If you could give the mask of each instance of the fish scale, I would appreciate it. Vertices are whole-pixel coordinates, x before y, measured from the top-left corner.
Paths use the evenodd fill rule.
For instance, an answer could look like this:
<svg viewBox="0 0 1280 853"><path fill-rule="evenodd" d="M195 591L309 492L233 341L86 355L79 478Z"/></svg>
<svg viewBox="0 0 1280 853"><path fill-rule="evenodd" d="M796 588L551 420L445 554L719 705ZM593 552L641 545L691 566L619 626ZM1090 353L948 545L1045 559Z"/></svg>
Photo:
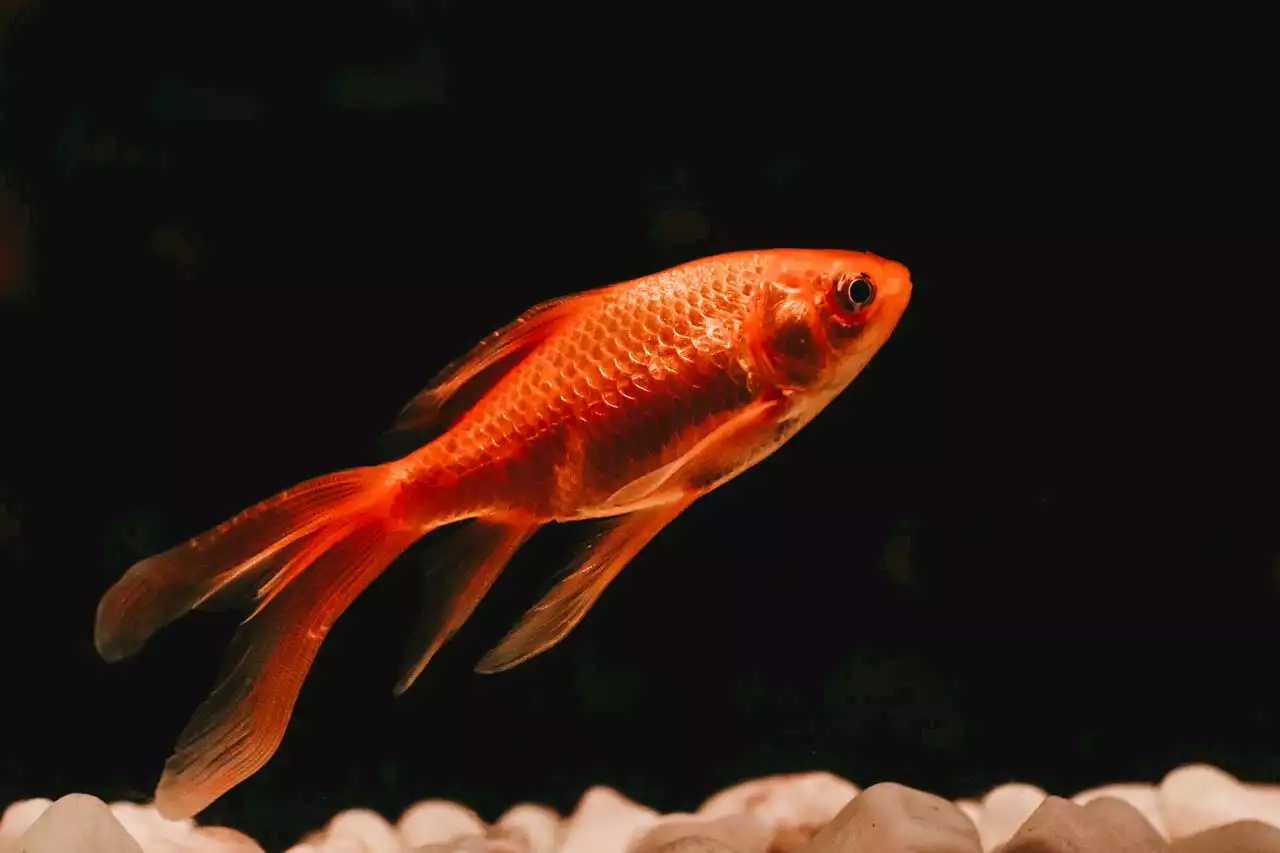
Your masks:
<svg viewBox="0 0 1280 853"><path fill-rule="evenodd" d="M738 342L728 335L704 335L708 318L728 327L748 309L753 290L740 271L726 269L721 275L684 278L662 275L639 280L576 320L518 366L447 433L423 450L425 465L450 464L444 460L472 459L475 467L462 478L489 483L470 486L473 501L482 504L501 499L506 505L559 516L602 502L628 482L647 471L675 461L749 399L759 386L753 372L728 355ZM520 495L505 485L514 481L528 484L528 493ZM534 476L552 469L552 477Z"/></svg>

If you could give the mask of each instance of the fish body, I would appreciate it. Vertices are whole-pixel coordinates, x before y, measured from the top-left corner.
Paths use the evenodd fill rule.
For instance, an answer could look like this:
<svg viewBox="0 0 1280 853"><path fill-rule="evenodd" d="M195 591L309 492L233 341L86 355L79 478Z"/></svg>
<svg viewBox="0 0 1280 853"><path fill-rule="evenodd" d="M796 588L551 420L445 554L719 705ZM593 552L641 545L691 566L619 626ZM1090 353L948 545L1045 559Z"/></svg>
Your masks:
<svg viewBox="0 0 1280 853"><path fill-rule="evenodd" d="M408 688L440 647L460 628L519 547L545 523L599 519L605 532L578 555L568 573L476 667L482 673L508 669L553 646L572 630L629 560L693 501L775 452L850 383L889 337L910 300L911 282L905 266L869 253L829 250L785 249L728 253L538 305L449 365L403 409L392 430L408 437L431 435L416 450L392 462L325 475L289 488L186 543L136 564L102 597L94 639L103 657L114 661L135 653L157 629L194 608L244 607L250 613L234 639L217 687L184 730L157 789L156 804L169 817L191 816L257 770L277 749L310 663L334 621L393 560L421 536L443 525L462 522L415 638L398 693Z"/></svg>

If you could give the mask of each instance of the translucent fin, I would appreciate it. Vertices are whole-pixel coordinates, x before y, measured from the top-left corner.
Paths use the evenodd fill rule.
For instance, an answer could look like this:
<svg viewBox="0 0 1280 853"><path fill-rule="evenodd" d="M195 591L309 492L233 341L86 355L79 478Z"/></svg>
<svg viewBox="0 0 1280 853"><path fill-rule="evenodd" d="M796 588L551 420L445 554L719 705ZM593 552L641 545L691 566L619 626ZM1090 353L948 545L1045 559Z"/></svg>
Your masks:
<svg viewBox="0 0 1280 853"><path fill-rule="evenodd" d="M538 522L521 519L509 520L479 518L466 523L437 558L439 577L430 579L426 606L410 644L404 674L393 690L399 696L411 686L445 642L449 640L469 617L517 550L541 526Z"/></svg>
<svg viewBox="0 0 1280 853"><path fill-rule="evenodd" d="M660 487L667 482L683 463L683 458L638 477L619 489L605 501L605 507L622 507L641 501L657 492Z"/></svg>
<svg viewBox="0 0 1280 853"><path fill-rule="evenodd" d="M105 593L97 610L94 642L102 658L115 662L136 653L157 630L213 597L213 607L229 607L257 597L262 584L317 530L363 503L385 473L379 468L358 468L319 477L293 487L259 503L217 527L167 551L136 563Z"/></svg>
<svg viewBox="0 0 1280 853"><path fill-rule="evenodd" d="M326 533L326 539L337 540L276 594L260 615L240 628L228 651L217 686L186 727L157 787L155 804L162 815L171 819L192 817L265 764L278 748L305 678L326 635L338 617L379 574L422 533L419 529L388 529L383 515L369 514L353 518Z"/></svg>
<svg viewBox="0 0 1280 853"><path fill-rule="evenodd" d="M614 493L605 503L606 507L620 507L643 500L658 493L665 486L683 488L691 483L700 483L708 478L715 480L715 472L723 469L732 470L738 463L741 456L744 436L748 445L753 445L761 427L772 430L776 413L780 406L780 400L773 398L767 398L749 404L729 420L704 437L679 459L637 478Z"/></svg>
<svg viewBox="0 0 1280 853"><path fill-rule="evenodd" d="M485 655L476 667L477 672L488 674L512 668L555 645L576 626L623 567L664 527L693 502L697 495L686 495L671 503L640 510L622 517L592 546L569 566L570 574L562 580L535 605L495 648Z"/></svg>
<svg viewBox="0 0 1280 853"><path fill-rule="evenodd" d="M574 295L550 300L530 308L513 321L491 334L465 354L442 369L427 386L405 405L391 428L391 432L423 432L438 428L440 421L449 419L474 403L567 319L582 309L586 303L597 298L606 288L598 288Z"/></svg>
<svg viewBox="0 0 1280 853"><path fill-rule="evenodd" d="M274 552L253 564L252 568L219 588L201 600L195 609L208 612L238 611L257 601L263 587L297 555L306 549L316 536L316 529L273 551Z"/></svg>

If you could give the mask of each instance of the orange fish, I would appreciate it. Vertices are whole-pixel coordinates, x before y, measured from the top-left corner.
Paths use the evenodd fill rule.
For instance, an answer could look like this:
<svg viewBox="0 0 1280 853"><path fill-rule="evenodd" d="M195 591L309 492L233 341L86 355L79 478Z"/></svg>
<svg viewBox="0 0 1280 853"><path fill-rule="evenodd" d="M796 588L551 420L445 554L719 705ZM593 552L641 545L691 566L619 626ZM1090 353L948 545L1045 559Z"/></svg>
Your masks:
<svg viewBox="0 0 1280 853"><path fill-rule="evenodd" d="M198 537L135 564L104 596L96 613L95 644L104 659L115 662L137 652L155 631L194 608L246 607L250 612L231 644L219 682L183 732L156 790L156 807L169 818L192 816L258 770L277 750L312 660L337 617L407 547L436 527L466 520L395 693L407 689L441 646L461 627L519 547L545 523L605 518L606 532L573 562L568 573L476 667L483 674L508 669L553 646L572 630L629 560L691 503L774 452L848 385L886 341L908 304L912 286L905 266L872 254L848 251L787 249L723 254L535 306L448 366L403 409L392 431L411 437L435 433L410 454L389 463L327 474L284 490Z"/></svg>

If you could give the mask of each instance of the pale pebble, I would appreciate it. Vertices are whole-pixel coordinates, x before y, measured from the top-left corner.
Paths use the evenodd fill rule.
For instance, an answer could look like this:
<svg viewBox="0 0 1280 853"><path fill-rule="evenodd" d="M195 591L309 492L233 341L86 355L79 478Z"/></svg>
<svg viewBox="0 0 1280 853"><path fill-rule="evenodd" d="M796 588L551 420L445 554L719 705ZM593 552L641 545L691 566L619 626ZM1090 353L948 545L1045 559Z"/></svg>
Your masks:
<svg viewBox="0 0 1280 853"><path fill-rule="evenodd" d="M557 853L605 853L609 851L621 851L637 831L649 828L658 822L659 816L657 812L632 801L613 789L603 786L593 786L584 793L573 813L567 818Z"/></svg>
<svg viewBox="0 0 1280 853"><path fill-rule="evenodd" d="M197 850L222 851L226 853L264 853L263 848L254 840L246 835L228 827L216 826L195 827L192 833L201 846L192 848L193 852Z"/></svg>
<svg viewBox="0 0 1280 853"><path fill-rule="evenodd" d="M110 804L110 809L116 818L139 843L147 853L222 853L217 843L202 843L194 831L194 821L190 819L172 820L163 817L154 806L145 806L127 801L118 801Z"/></svg>
<svg viewBox="0 0 1280 853"><path fill-rule="evenodd" d="M832 819L858 795L858 788L849 781L830 773L818 772L774 775L740 783L711 796L696 810L699 817L721 817L733 814L752 813L772 827L773 847L781 851L792 850L804 843Z"/></svg>
<svg viewBox="0 0 1280 853"><path fill-rule="evenodd" d="M556 847L561 829L561 818L557 812L545 806L531 803L523 803L509 808L495 823L490 832L490 837L498 839L517 839L522 842L527 853L553 853Z"/></svg>
<svg viewBox="0 0 1280 853"><path fill-rule="evenodd" d="M1133 807L1116 798L1100 798L1085 807L1059 796L1048 796L1000 849L1001 853L1084 853L1094 851L1101 853L1169 853L1168 845Z"/></svg>
<svg viewBox="0 0 1280 853"><path fill-rule="evenodd" d="M326 827L324 834L326 838L331 840L340 838L353 839L362 843L366 853L403 853L404 847L399 836L389 822L379 814L369 809L347 809L334 817Z"/></svg>
<svg viewBox="0 0 1280 853"><path fill-rule="evenodd" d="M714 818L676 813L662 816L656 826L638 832L627 849L628 853L654 853L682 838L690 837L713 841L728 847L737 853L768 853L773 837L772 827L759 816L752 814L733 814Z"/></svg>
<svg viewBox="0 0 1280 853"><path fill-rule="evenodd" d="M1208 765L1194 764L1177 768L1166 775L1159 789L1159 808L1170 838L1178 839L1237 821L1254 820L1280 827L1280 794L1267 787L1245 785L1226 772Z"/></svg>
<svg viewBox="0 0 1280 853"><path fill-rule="evenodd" d="M1081 853L1097 850L1101 853L1169 853L1169 845L1134 807L1120 799L1109 797L1099 798L1085 806L1060 797L1045 797L1044 801L1000 850L1004 853Z"/></svg>
<svg viewBox="0 0 1280 853"><path fill-rule="evenodd" d="M963 799L953 802L970 820L974 824L975 828L978 826L982 813L982 809L981 805L978 801L969 799Z"/></svg>
<svg viewBox="0 0 1280 853"><path fill-rule="evenodd" d="M485 853L529 853L529 848L523 839L512 837L503 837L495 838L491 837L485 840Z"/></svg>
<svg viewBox="0 0 1280 853"><path fill-rule="evenodd" d="M953 803L943 798L895 783L879 783L868 788L856 797L813 837L802 853L980 853L981 848L977 829L969 818Z"/></svg>
<svg viewBox="0 0 1280 853"><path fill-rule="evenodd" d="M1168 839L1169 833L1160 810L1159 799L1159 792L1155 785L1136 783L1116 783L1083 791L1072 797L1073 802L1083 806L1103 797L1110 797L1124 801L1136 809L1163 838Z"/></svg>
<svg viewBox="0 0 1280 853"><path fill-rule="evenodd" d="M52 804L52 800L44 798L35 798L16 802L9 805L0 816L0 839L11 838L16 838L26 831Z"/></svg>
<svg viewBox="0 0 1280 853"><path fill-rule="evenodd" d="M403 813L397 824L397 830L403 845L412 848L447 842L462 836L485 836L486 826L474 811L455 803L443 800L428 800L413 805Z"/></svg>
<svg viewBox="0 0 1280 853"><path fill-rule="evenodd" d="M1048 796L1047 792L1038 787L1021 783L1008 783L997 787L988 792L981 801L981 815L977 828L984 853L990 853L1007 841L1041 804Z"/></svg>
<svg viewBox="0 0 1280 853"><path fill-rule="evenodd" d="M712 795L697 810L698 815L708 817L720 817L725 815L755 812L766 818L780 818L799 823L825 822L833 817L857 795L859 789L849 781L828 772L817 771L808 773L780 774L741 782Z"/></svg>
<svg viewBox="0 0 1280 853"><path fill-rule="evenodd" d="M470 835L458 837L450 841L445 842L433 843L413 849L410 853L500 853L485 838Z"/></svg>
<svg viewBox="0 0 1280 853"><path fill-rule="evenodd" d="M1259 821L1245 820L1224 825L1175 841L1172 853L1278 853L1280 849L1280 828Z"/></svg>
<svg viewBox="0 0 1280 853"><path fill-rule="evenodd" d="M690 836L673 840L661 847L654 849L652 853L740 853L733 848L711 838Z"/></svg>
<svg viewBox="0 0 1280 853"><path fill-rule="evenodd" d="M296 843L300 845L309 845L316 848L320 848L326 838L326 834L323 829L310 831L306 834Z"/></svg>
<svg viewBox="0 0 1280 853"><path fill-rule="evenodd" d="M321 853L368 853L367 849L363 842L357 838L347 837L339 837L337 838L326 838L320 848Z"/></svg>
<svg viewBox="0 0 1280 853"><path fill-rule="evenodd" d="M55 801L16 839L4 841L8 850L23 853L79 853L83 851L95 853L144 853L138 841L128 833L106 804L98 798L83 794L69 794Z"/></svg>
<svg viewBox="0 0 1280 853"><path fill-rule="evenodd" d="M1169 850L1169 842L1160 832L1140 811L1127 801L1107 796L1093 799L1083 807L1090 817L1109 825L1119 833L1136 843L1145 844L1156 850L1165 851Z"/></svg>

